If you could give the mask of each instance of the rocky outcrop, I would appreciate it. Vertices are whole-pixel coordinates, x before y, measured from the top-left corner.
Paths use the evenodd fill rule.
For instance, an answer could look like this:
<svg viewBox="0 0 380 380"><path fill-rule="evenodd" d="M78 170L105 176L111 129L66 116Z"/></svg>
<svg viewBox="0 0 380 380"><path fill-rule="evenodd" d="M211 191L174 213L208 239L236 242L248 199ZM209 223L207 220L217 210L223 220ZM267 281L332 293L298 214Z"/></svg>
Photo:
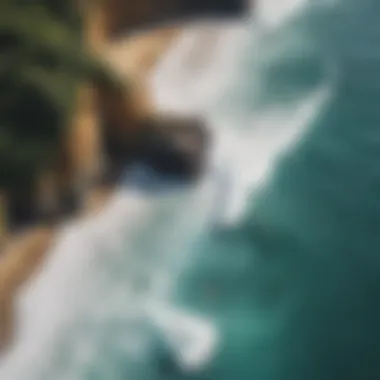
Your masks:
<svg viewBox="0 0 380 380"><path fill-rule="evenodd" d="M152 24L202 15L240 13L245 3L241 0L141 0L137 1L108 0L101 2L92 2L92 7L84 6L84 36L91 54L105 55L121 78L126 78L125 86L111 89L95 83L83 83L77 94L77 105L66 140L62 147L62 159L58 167L48 168L37 182L37 193L32 203L37 206L37 213L44 214L46 220L59 218L62 214L62 207L71 212L75 209L83 210L86 200L78 204L78 194L87 198L90 209L104 203L110 191L109 183L99 187L102 173L113 173L111 169L115 168L113 179L124 164L138 158L158 172L193 180L201 174L209 140L208 134L203 121L199 119L160 115L155 108L147 88L147 74L179 32L177 28L152 29ZM13 325L13 297L38 268L55 238L56 228L39 226L11 239L4 245L0 261L0 345L5 346L12 339ZM150 25L150 32L131 34L119 43L125 45L114 45L109 42L122 32L134 30ZM21 204L22 211L31 207L30 196L26 208Z"/></svg>
<svg viewBox="0 0 380 380"><path fill-rule="evenodd" d="M170 177L184 181L196 181L202 173L205 166L206 156L210 142L210 136L204 121L202 118L177 116L171 115L158 115L147 120L141 129L141 148L137 159L151 168L157 173L162 173L166 177Z"/></svg>
<svg viewBox="0 0 380 380"><path fill-rule="evenodd" d="M85 85L78 92L78 105L69 138L68 160L70 164L71 182L75 184L76 191L83 195L89 193L89 185L97 183L102 171L111 169L106 164L113 166L121 165L136 157L140 127L157 112L148 90L147 77L155 63L178 33L177 25L182 20L203 17L231 17L242 16L248 5L248 0L141 0L137 1L108 0L97 2L81 2L84 27L84 37L90 52L102 56L115 71L127 88L119 89ZM161 24L176 21L163 29ZM117 38L123 34L124 38Z"/></svg>

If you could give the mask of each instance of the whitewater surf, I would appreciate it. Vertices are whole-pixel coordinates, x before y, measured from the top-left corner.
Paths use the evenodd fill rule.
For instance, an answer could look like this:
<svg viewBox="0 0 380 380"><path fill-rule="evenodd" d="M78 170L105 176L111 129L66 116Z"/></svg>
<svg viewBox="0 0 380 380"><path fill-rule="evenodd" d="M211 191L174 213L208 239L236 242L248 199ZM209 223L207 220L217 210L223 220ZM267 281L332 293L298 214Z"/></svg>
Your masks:
<svg viewBox="0 0 380 380"><path fill-rule="evenodd" d="M42 269L21 294L18 301L16 343L1 363L0 378L16 380L77 380L103 378L114 380L122 378L143 379L154 378L156 369L153 364L154 340L149 332L153 326L163 341L174 353L174 359L182 369L195 370L216 354L221 336L213 319L192 310L179 309L170 303L171 295L182 270L192 255L198 239L217 225L221 227L236 223L240 216L247 196L269 178L275 158L295 140L322 106L328 95L328 86L319 88L301 101L284 109L276 107L245 113L234 107L234 101L248 55L256 54L258 62L265 51L265 33L285 24L302 4L290 1L280 8L277 1L263 1L255 22L229 25L189 25L160 65L152 82L159 106L164 109L186 113L199 112L206 118L214 136L210 166L205 179L196 188L154 195L150 195L126 187L118 189L107 208L95 218L76 222L65 227ZM264 74L259 70L251 73L252 78ZM203 41L213 42L209 49L205 49ZM274 54L273 60L282 59Z"/></svg>

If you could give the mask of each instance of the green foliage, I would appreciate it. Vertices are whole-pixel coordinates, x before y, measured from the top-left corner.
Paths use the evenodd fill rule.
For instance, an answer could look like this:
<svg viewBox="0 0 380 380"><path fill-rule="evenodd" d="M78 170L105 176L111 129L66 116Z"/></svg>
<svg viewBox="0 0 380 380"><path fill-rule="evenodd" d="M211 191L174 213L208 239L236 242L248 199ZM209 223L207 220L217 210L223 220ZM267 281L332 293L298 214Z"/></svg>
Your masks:
<svg viewBox="0 0 380 380"><path fill-rule="evenodd" d="M83 48L79 18L72 7L66 6L72 2L58 0L1 0L0 5L0 187L13 192L29 188L37 173L45 167L52 164L57 157L63 134L71 114L76 88L85 78L91 78L108 85L114 85L117 81L103 63L86 54Z"/></svg>

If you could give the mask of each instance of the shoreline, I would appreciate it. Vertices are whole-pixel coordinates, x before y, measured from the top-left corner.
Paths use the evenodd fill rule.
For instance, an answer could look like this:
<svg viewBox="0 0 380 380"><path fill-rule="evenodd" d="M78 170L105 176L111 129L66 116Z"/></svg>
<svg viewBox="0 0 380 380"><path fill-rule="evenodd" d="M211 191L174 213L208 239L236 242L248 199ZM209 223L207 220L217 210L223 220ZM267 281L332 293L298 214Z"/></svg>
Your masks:
<svg viewBox="0 0 380 380"><path fill-rule="evenodd" d="M135 84L142 84L138 90L133 93L139 106L143 102L143 112L167 112L177 114L188 114L185 110L164 106L165 100L154 90L157 85L154 77L156 69L161 69L166 66L166 61L171 54L177 56L177 52L170 49L177 50L179 44L195 34L197 38L196 43L187 44L185 51L181 48L188 60L181 69L182 74L190 75L194 70L195 80L199 80L198 75L202 65L215 61L214 47L219 36L224 36L224 25L216 24L210 27L195 23L182 26L172 25L127 36L107 45L101 54L122 77L134 76ZM93 218L100 217L103 212L107 213L108 206L112 208L112 200L117 189L117 185L99 185L86 194L84 204L78 213L67 219L59 221L57 225L52 227L35 226L22 235L22 240L17 236L10 236L11 246L0 257L0 350L1 348L1 334L5 335L5 347L7 352L12 344L12 333L14 325L14 299L24 289L29 287L32 282L38 280L50 253L60 241L61 232L67 228L74 225L79 227L79 235L83 221L83 226ZM40 249L32 248L34 240ZM183 87L180 91L186 91L186 80ZM170 64L163 72L170 71ZM18 266L18 261L26 263ZM206 49L211 43L211 50ZM12 244L19 240L20 244ZM206 53L206 59L201 53Z"/></svg>
<svg viewBox="0 0 380 380"><path fill-rule="evenodd" d="M0 248L0 355L12 345L15 319L14 302L22 287L26 286L38 276L38 272L43 268L50 251L59 238L60 233L66 225L79 222L92 217L104 210L115 191L116 185L107 187L100 186L95 188L86 195L86 202L80 212L67 220L62 220L55 226L48 226L36 225L27 229L21 233L10 234L5 237ZM166 26L125 37L114 43L108 45L103 53L116 71L125 76L133 76L137 88L136 93L138 104L143 106L143 112L153 112L157 108L153 102L147 82L151 73L159 63L162 57L182 31L180 27Z"/></svg>

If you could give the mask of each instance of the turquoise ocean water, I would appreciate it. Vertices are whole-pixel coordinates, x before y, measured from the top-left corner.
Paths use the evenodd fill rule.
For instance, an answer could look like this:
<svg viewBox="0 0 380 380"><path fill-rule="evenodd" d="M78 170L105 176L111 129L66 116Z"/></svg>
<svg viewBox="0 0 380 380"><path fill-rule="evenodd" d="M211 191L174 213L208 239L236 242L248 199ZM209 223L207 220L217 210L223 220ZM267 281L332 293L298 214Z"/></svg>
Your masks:
<svg viewBox="0 0 380 380"><path fill-rule="evenodd" d="M380 306L380 170L378 164L380 160L380 4L374 0L308 1L278 24L272 16L245 26L244 45L234 57L231 74L207 110L217 135L227 143L221 151L228 154L224 160L218 160L204 187L157 200L121 189L109 209L98 220L88 222L79 234L76 226L63 232L62 241L52 253L46 269L20 300L20 336L17 344L0 369L0 378L6 380L183 380L246 380L367 380L380 378ZM226 223L220 215L232 198L238 198L243 211Z"/></svg>
<svg viewBox="0 0 380 380"><path fill-rule="evenodd" d="M204 238L177 289L176 301L212 316L222 333L220 352L205 372L191 377L206 379L268 379L295 380L372 379L379 378L380 329L379 282L380 173L378 169L380 126L380 56L377 46L380 39L379 2L347 0L325 3L316 1L270 35L262 58L248 57L242 68L240 86L233 99L244 112L279 104L289 106L323 83L329 86L329 97L292 148L277 159L272 175L260 190L251 196L241 222L233 228ZM254 93L254 84L258 80L252 76L259 70L262 89Z"/></svg>

